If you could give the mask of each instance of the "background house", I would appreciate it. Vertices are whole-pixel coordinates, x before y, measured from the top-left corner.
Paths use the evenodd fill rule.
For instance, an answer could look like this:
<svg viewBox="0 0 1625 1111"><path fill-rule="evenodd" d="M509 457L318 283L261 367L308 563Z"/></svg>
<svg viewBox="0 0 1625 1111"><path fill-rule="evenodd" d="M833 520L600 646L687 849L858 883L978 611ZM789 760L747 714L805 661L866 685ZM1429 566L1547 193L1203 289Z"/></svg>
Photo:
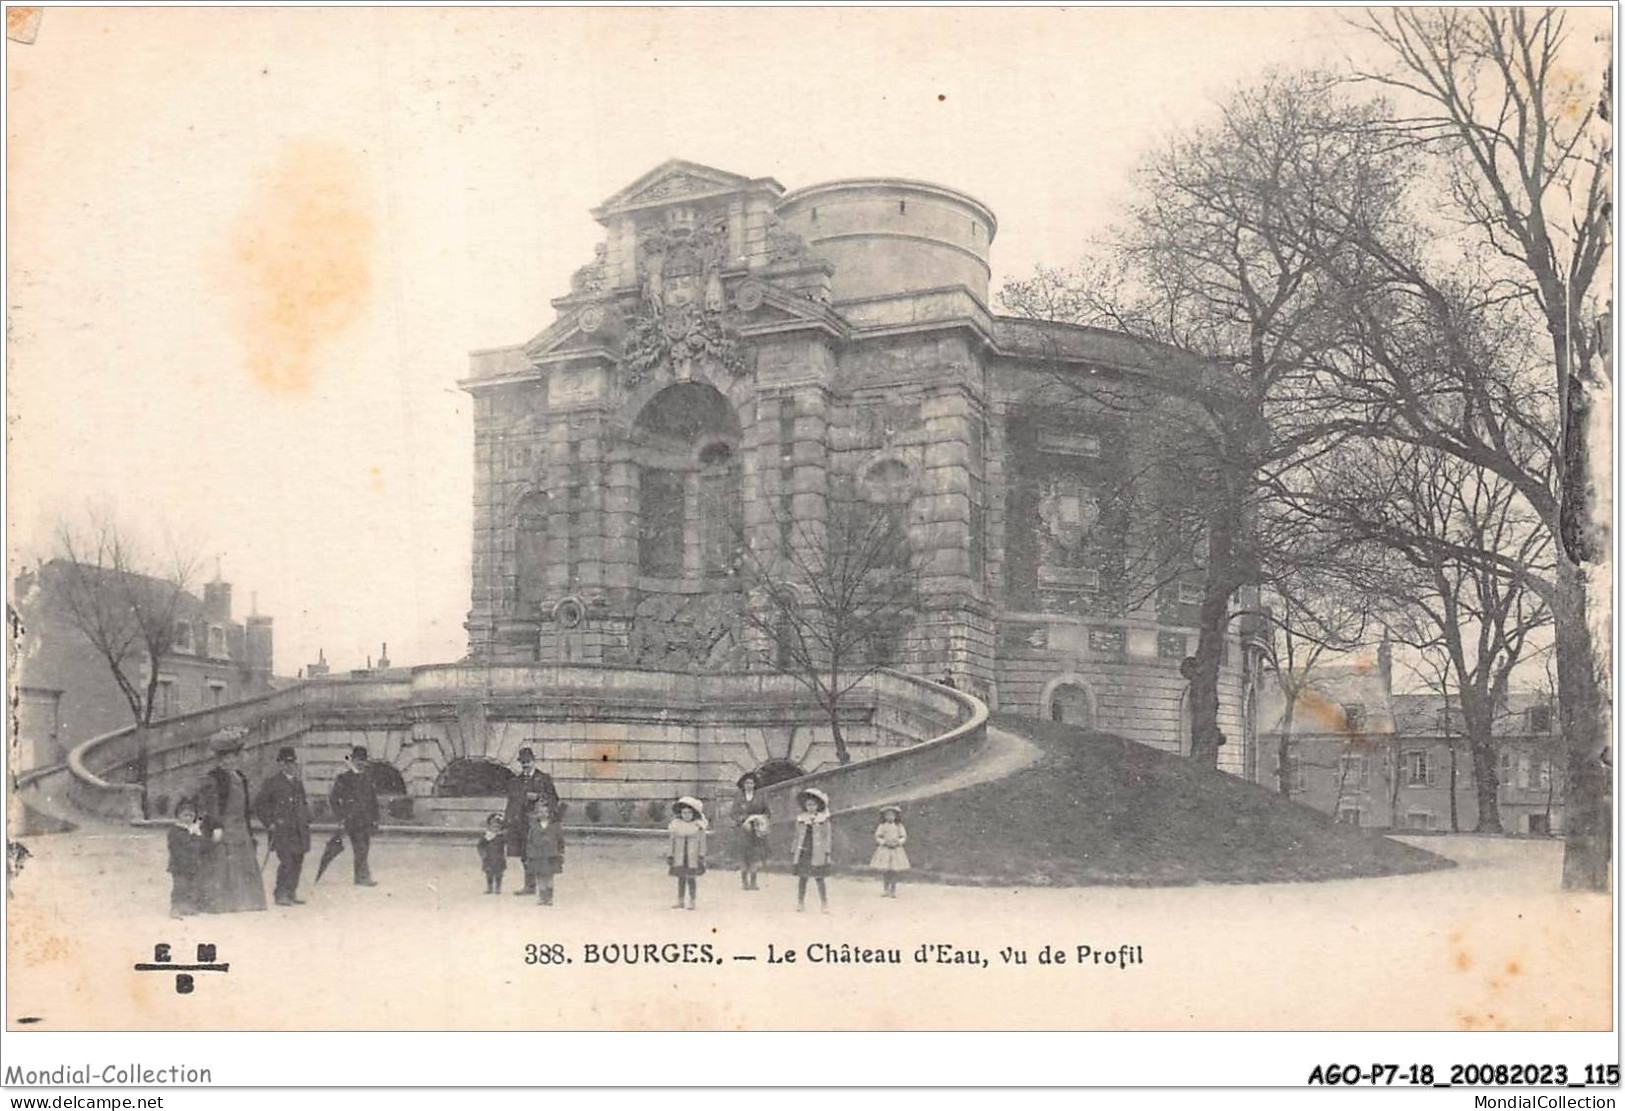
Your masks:
<svg viewBox="0 0 1625 1111"><path fill-rule="evenodd" d="M133 715L105 659L73 622L65 600L66 577L71 567L61 559L23 572L14 582L11 686L15 741L14 772L59 762L79 742L131 724ZM232 585L218 579L204 585L202 598L187 592L180 600L173 650L161 660L153 718L166 718L231 702L272 690L273 618L253 612L240 622L233 618ZM148 670L145 652L133 651L124 666L128 679L144 693Z"/></svg>
<svg viewBox="0 0 1625 1111"><path fill-rule="evenodd" d="M1260 755L1254 781L1276 790L1283 774L1290 776L1290 797L1350 824L1389 829L1474 831L1478 824L1478 802L1471 758L1456 700L1433 694L1394 694L1389 656L1382 651L1375 661L1319 669L1297 700L1286 732L1285 700L1277 687L1264 699L1260 720ZM1509 833L1544 834L1561 831L1562 771L1555 707L1545 693L1511 692L1493 721L1502 830ZM1290 738L1283 750L1283 732Z"/></svg>

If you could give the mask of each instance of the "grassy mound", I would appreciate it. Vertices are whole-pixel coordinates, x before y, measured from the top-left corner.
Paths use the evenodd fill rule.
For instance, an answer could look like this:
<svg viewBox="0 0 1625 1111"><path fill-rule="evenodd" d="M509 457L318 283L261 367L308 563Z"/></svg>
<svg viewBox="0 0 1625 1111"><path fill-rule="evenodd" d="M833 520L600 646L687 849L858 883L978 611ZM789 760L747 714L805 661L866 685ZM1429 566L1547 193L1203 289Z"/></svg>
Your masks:
<svg viewBox="0 0 1625 1111"><path fill-rule="evenodd" d="M1230 775L1201 769L1184 759L1113 736L1023 717L995 714L990 724L1028 739L1042 750L1041 760L1009 777L904 805L912 878L941 882L998 885L1159 885L1307 881L1408 873L1452 866L1448 860L1373 833L1333 824L1327 816ZM836 870L862 869L871 857L877 808L836 815ZM788 859L791 816L774 814L774 860L780 868Z"/></svg>

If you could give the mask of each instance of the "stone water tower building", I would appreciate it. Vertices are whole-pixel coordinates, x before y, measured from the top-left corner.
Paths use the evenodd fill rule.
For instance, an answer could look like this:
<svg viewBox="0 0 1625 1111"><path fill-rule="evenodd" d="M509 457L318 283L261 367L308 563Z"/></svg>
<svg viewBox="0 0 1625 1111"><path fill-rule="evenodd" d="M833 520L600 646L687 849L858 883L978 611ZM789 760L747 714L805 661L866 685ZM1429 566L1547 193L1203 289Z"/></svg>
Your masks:
<svg viewBox="0 0 1625 1111"><path fill-rule="evenodd" d="M834 499L867 499L905 522L918 565L919 614L893 661L901 670L953 680L1001 709L1085 723L1170 749L1188 741L1187 685L1179 664L1194 648L1198 574L1148 583L1134 552L1189 490L1159 489L1152 437L1067 385L1098 376L1155 396L1169 375L1198 373L1192 364L1106 331L1001 316L989 309L989 255L999 224L986 205L949 187L891 178L841 180L787 191L778 182L670 160L592 210L605 235L592 261L575 272L550 324L528 343L475 353L464 387L475 399L475 471L472 605L468 617L470 663L597 662L675 670L726 671L763 666L737 616L745 600L739 543L761 556L788 542L791 522L824 520ZM1252 764L1252 660L1239 641L1227 646L1222 689L1223 766L1242 773Z"/></svg>

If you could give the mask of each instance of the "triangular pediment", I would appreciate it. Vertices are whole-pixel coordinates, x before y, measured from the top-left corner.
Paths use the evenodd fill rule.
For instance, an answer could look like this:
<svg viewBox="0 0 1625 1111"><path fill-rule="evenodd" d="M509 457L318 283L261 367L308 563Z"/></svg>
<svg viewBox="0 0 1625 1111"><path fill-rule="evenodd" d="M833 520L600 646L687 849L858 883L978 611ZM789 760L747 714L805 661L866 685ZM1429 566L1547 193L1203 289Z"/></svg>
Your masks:
<svg viewBox="0 0 1625 1111"><path fill-rule="evenodd" d="M600 221L612 214L687 200L706 198L763 187L769 189L776 195L783 192L783 186L771 179L756 179L681 159L671 159L656 167L610 197L591 212Z"/></svg>
<svg viewBox="0 0 1625 1111"><path fill-rule="evenodd" d="M583 327L579 312L562 317L524 345L525 354L533 361L543 361L576 354L583 355L602 355L607 351L606 336L601 332L589 332Z"/></svg>

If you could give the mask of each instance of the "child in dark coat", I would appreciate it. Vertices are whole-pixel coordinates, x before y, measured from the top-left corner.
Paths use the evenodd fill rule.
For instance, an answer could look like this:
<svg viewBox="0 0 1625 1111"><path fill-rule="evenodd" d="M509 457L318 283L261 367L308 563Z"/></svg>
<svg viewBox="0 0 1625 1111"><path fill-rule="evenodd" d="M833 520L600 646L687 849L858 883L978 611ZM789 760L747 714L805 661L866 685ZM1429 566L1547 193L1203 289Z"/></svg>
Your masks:
<svg viewBox="0 0 1625 1111"><path fill-rule="evenodd" d="M792 852L793 869L798 878L797 911L804 911L808 879L815 881L823 913L828 913L826 878L829 873L832 858L833 838L829 796L817 788L804 788L797 796L802 805L802 813L797 815Z"/></svg>
<svg viewBox="0 0 1625 1111"><path fill-rule="evenodd" d="M561 824L550 806L544 801L538 804L527 833L524 861L527 874L535 876L538 905L553 905L554 876L563 871L564 844Z"/></svg>
<svg viewBox="0 0 1625 1111"><path fill-rule="evenodd" d="M506 867L505 836L505 824L503 815L494 813L487 818L486 828L477 844L483 870L486 880L486 894L499 894Z"/></svg>
<svg viewBox="0 0 1625 1111"><path fill-rule="evenodd" d="M201 881L203 857L208 842L204 835L195 804L189 799L181 799L175 806L173 823L167 830L168 870L172 877L171 918L180 918L201 912Z"/></svg>

